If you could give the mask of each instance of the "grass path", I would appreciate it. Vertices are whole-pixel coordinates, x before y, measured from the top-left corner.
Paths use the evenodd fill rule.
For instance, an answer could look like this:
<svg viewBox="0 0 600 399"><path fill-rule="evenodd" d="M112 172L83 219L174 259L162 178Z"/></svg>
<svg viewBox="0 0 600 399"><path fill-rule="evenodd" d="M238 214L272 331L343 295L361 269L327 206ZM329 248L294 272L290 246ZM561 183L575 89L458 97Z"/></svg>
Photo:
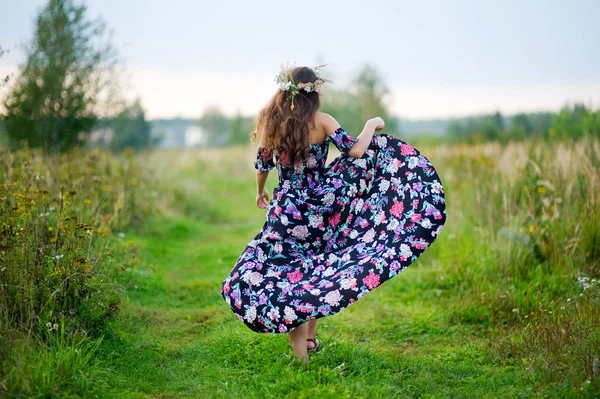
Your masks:
<svg viewBox="0 0 600 399"><path fill-rule="evenodd" d="M527 397L531 391L521 369L501 364L486 353L484 338L474 328L451 323L451 303L440 290L428 290L428 276L435 272L431 263L425 262L425 267L411 267L338 315L320 320L318 334L323 344L323 350L312 356L309 367L293 363L286 335L266 335L254 333L237 320L219 295L220 284L260 222L260 215L254 213L237 225L216 227L183 219L166 221L144 237L136 238L156 272L149 282L132 291L123 319L112 327L119 333L107 336L102 345L100 357L112 371L110 396L135 398L218 397L293 397L302 398L325 397L383 397L387 398L424 397Z"/></svg>
<svg viewBox="0 0 600 399"><path fill-rule="evenodd" d="M205 164L232 165L215 174L191 162L189 169L177 171L177 179L189 188L202 182L201 193L191 193L191 205L181 204L187 211L153 220L142 236L130 237L139 247L143 262L153 268L155 272L140 277L136 287L132 286L122 315L102 342L98 357L110 372L107 397L132 398L410 398L440 398L545 397L548 393L536 392L521 363L513 364L490 354L484 330L476 323L461 323L454 312L455 304L461 300L443 276L451 261L432 249L404 271L340 313L320 320L316 331L323 346L307 367L294 361L286 334L259 334L251 331L237 319L220 296L221 284L245 246L258 231L264 220L264 212L252 205L253 181L246 165L248 160L241 159L239 170L232 164L211 160ZM452 245L442 237L433 246ZM223 188L223 176L228 176L227 185Z"/></svg>

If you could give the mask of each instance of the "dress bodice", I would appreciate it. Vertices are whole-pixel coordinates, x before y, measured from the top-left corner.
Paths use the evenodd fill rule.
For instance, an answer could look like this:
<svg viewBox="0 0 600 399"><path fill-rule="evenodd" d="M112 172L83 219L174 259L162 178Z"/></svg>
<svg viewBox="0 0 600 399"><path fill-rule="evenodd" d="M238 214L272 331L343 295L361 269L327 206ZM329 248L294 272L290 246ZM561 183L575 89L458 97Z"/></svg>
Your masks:
<svg viewBox="0 0 600 399"><path fill-rule="evenodd" d="M340 152L345 153L353 146L357 139L352 137L340 127L330 135L323 142L311 144L308 157L305 161L296 163L293 167L284 166L280 161L280 156L276 152L269 148L263 147L259 147L255 164L255 168L260 171L267 171L276 167L278 171L279 183L279 187L284 188L315 188L320 184L326 164L329 148L329 144L333 143Z"/></svg>

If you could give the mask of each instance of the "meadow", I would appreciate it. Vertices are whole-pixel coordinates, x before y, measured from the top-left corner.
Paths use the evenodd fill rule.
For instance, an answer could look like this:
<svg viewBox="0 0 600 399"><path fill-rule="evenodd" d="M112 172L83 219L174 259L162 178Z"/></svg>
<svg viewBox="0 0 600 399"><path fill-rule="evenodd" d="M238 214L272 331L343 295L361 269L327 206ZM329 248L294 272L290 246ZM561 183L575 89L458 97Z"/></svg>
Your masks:
<svg viewBox="0 0 600 399"><path fill-rule="evenodd" d="M12 397L219 398L223 397L268 398L444 398L448 397L580 398L600 396L600 329L599 324L600 226L600 141L589 136L576 141L560 138L509 143L416 145L436 167L446 190L448 220L439 238L417 262L339 314L320 320L316 331L323 346L307 366L294 361L286 334L254 334L235 317L219 294L221 283L248 242L258 233L266 214L254 205L254 148L245 146L219 150L161 151L114 156L100 151L83 151L52 157L29 150L2 153L0 180L0 222L3 230L0 246L0 330L5 338L0 345L0 393ZM277 178L272 172L267 186L272 190Z"/></svg>

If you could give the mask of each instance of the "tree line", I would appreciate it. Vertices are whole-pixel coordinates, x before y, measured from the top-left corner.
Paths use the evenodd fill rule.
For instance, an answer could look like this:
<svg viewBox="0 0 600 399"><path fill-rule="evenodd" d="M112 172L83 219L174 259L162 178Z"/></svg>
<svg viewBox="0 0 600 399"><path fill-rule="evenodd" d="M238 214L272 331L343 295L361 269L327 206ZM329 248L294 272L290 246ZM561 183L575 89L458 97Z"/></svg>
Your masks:
<svg viewBox="0 0 600 399"><path fill-rule="evenodd" d="M128 147L136 149L147 148L157 144L159 139L152 137L151 128L139 99L132 102L125 101L120 94L121 83L118 71L120 63L118 54L111 44L102 19L88 19L86 6L71 0L48 0L45 6L40 9L34 21L34 35L25 47L26 58L16 78L0 77L0 85L9 85L9 92L2 102L5 111L0 120L10 146L26 143L31 147L41 147L48 151L65 151L77 145L87 145L90 141L90 134L94 129L112 131L112 137L101 138L97 143L118 152ZM522 140L529 137L568 137L576 139L586 134L600 135L600 110L594 110L582 104L565 105L558 113L522 113L506 117L499 112L455 121L448 125L445 140L467 142ZM346 130L357 136L362 130L365 120L380 115L386 122L386 131L392 134L401 134L399 120L391 114L389 107L390 91L384 79L373 65L365 65L350 81L345 88L326 87L321 98L322 110L334 116ZM212 106L205 109L197 124L204 133L204 145L211 147L221 147L248 143L255 119L238 113L230 119L218 107ZM4 52L0 47L0 58Z"/></svg>
<svg viewBox="0 0 600 399"><path fill-rule="evenodd" d="M500 112L484 115L450 123L447 130L447 140L473 143L487 141L495 141L506 142L510 140L521 140L533 137L544 138L565 138L578 139L588 134L600 137L600 109L594 110L582 103L566 104L556 113L547 112L533 113L519 113L512 116L503 116Z"/></svg>
<svg viewBox="0 0 600 399"><path fill-rule="evenodd" d="M398 125L397 119L391 115L387 102L389 99L390 91L381 75L374 66L366 64L351 80L346 88L336 89L329 87L323 90L321 101L321 110L334 116L347 131L357 135L362 131L365 121L375 116L381 116L386 122L386 130L390 132L397 132ZM201 117L198 124L203 130L206 136L206 142L208 146L220 147L248 143L249 139L249 134L255 126L253 117L244 117L240 114L230 119L217 107L213 106L207 108Z"/></svg>

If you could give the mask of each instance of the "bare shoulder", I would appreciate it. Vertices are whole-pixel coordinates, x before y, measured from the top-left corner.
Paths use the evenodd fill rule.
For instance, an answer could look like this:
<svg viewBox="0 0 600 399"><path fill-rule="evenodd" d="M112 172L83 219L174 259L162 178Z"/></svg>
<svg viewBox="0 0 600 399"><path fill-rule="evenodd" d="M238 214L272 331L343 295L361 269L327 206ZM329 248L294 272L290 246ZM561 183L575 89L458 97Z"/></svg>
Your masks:
<svg viewBox="0 0 600 399"><path fill-rule="evenodd" d="M316 116L316 123L319 128L328 136L332 134L336 130L340 127L340 125L335 118L330 115L326 113L321 112L317 112L315 118Z"/></svg>

